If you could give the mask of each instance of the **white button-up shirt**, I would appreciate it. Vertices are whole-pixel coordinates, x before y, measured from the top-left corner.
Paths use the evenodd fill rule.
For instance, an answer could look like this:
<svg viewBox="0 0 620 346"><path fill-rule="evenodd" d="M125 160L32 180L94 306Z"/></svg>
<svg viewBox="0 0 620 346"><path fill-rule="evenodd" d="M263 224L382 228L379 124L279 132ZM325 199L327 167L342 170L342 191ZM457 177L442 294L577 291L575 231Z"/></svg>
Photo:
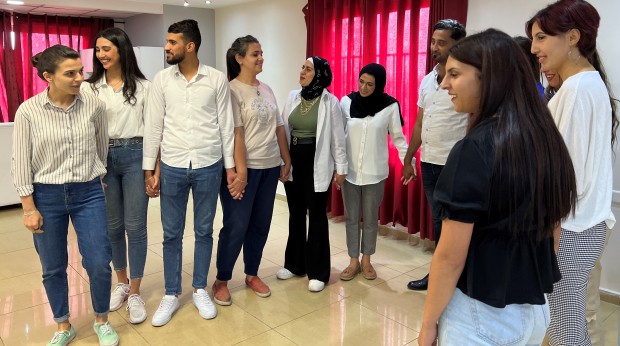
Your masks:
<svg viewBox="0 0 620 346"><path fill-rule="evenodd" d="M100 80L92 84L86 82L82 83L81 88L84 92L94 94L106 104L106 116L108 123L108 130L109 138L114 139L142 137L144 132L144 118L143 118L146 96L150 88L151 82L147 80L136 80L135 103L133 104L127 103L123 94L122 86L115 92L113 88L107 84L105 73Z"/></svg>
<svg viewBox="0 0 620 346"><path fill-rule="evenodd" d="M146 106L145 119L143 169L153 171L161 144L161 160L167 165L178 168L203 168L214 164L223 158L225 168L234 168L234 123L228 82L224 73L205 65L200 65L196 75L187 81L176 64L156 74L153 80Z"/></svg>
<svg viewBox="0 0 620 346"><path fill-rule="evenodd" d="M420 85L419 92L418 106L424 109L424 116L422 126L421 141L422 139L421 161L438 165L445 165L448 155L455 144L465 136L468 118L466 113L455 112L453 104L447 90L441 89L437 81L437 65L433 70L425 76Z"/></svg>
<svg viewBox="0 0 620 346"><path fill-rule="evenodd" d="M341 109L347 120L347 160L349 165L346 180L355 185L366 185L378 183L388 177L389 169L388 163L389 157L387 136L389 131L393 143L398 150L400 160L402 165L408 148L406 140L403 134L400 119L399 105L395 102L374 115L363 118L351 118L350 113L351 99L346 95L341 101Z"/></svg>

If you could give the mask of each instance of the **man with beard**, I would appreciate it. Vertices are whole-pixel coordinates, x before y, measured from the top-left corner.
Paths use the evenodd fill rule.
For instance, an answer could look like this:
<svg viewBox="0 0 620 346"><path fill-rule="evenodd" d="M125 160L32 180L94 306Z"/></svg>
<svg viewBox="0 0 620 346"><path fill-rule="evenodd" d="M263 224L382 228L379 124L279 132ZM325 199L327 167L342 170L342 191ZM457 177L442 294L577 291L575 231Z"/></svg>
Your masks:
<svg viewBox="0 0 620 346"><path fill-rule="evenodd" d="M451 150L455 143L464 137L467 125L467 114L456 112L447 91L439 87L446 73L446 63L449 53L449 49L459 40L466 36L465 28L457 20L445 19L437 22L434 27L430 47L431 54L437 64L431 72L425 76L420 85L418 103L419 109L417 119L411 137L407 153L404 160L404 165L402 181L406 184L417 177L415 166L414 155L421 146L421 169L424 190L432 211L434 237L437 245L440 237L442 222L438 206L435 202L433 196L437 180ZM428 286L428 273L424 278L409 282L407 286L412 290L426 290Z"/></svg>
<svg viewBox="0 0 620 346"><path fill-rule="evenodd" d="M169 26L165 48L167 63L173 66L159 72L154 78L145 109L144 154L143 164L147 192L153 196L159 189L161 196L161 217L164 235L163 240L163 250L165 285L165 294L152 320L152 326L162 326L169 322L173 314L179 307L178 297L181 293L182 259L183 237L189 191L191 187L193 200L195 241L193 279L193 302L202 318L209 319L216 317L217 311L205 289L213 245L213 224L223 165L233 198L240 198L242 191L238 188L234 166L234 126L228 81L224 73L200 63L197 54L202 38L196 20L183 20ZM159 152L161 152L161 187L159 172L154 171Z"/></svg>

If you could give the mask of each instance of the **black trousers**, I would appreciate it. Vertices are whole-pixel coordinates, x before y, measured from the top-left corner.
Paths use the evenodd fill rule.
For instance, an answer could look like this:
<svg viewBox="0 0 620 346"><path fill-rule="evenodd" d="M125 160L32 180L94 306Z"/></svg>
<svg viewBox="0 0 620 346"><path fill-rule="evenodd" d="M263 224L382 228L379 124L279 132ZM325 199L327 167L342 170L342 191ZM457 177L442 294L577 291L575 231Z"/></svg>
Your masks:
<svg viewBox="0 0 620 346"><path fill-rule="evenodd" d="M329 189L325 192L314 192L313 170L315 151L315 144L291 144L290 151L293 171L292 175L293 181L284 183L289 210L289 237L286 246L284 267L293 273L300 276L307 275L309 279L315 279L327 283L329 280L331 268L328 224L326 212L326 207ZM307 232L306 229L306 214L309 219Z"/></svg>

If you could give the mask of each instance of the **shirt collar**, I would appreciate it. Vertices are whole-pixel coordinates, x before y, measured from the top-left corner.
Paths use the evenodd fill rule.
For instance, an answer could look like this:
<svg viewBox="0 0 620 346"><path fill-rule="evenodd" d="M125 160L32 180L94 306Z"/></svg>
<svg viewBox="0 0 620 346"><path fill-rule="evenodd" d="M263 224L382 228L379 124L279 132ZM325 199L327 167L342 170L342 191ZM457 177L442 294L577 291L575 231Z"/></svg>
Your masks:
<svg viewBox="0 0 620 346"><path fill-rule="evenodd" d="M58 108L49 98L48 94L49 90L49 85L45 90L38 95L40 97L39 100L41 105L44 106L49 105L49 106ZM78 101L83 102L82 91L80 91L76 96L74 100L71 105L67 108L67 110L71 109L76 103Z"/></svg>
<svg viewBox="0 0 620 346"><path fill-rule="evenodd" d="M199 76L203 76L208 77L209 73L207 66L199 63L199 65L196 77ZM175 76L185 78L180 70L180 69L178 64L177 64L173 66L173 71Z"/></svg>

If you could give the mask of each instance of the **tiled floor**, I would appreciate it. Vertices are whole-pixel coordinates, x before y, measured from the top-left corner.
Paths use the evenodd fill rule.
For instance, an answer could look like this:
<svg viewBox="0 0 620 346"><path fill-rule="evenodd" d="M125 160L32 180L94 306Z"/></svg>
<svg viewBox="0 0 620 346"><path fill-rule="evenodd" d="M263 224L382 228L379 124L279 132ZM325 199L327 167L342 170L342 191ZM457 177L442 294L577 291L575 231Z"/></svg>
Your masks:
<svg viewBox="0 0 620 346"><path fill-rule="evenodd" d="M379 236L376 255L372 257L379 276L375 281L367 281L360 276L349 282L341 282L337 275L348 263L343 222L330 221L330 234L332 257L332 277L324 292L310 293L307 289L307 278L298 278L282 281L276 279L275 274L283 264L287 233L288 212L285 201L276 201L271 230L259 274L272 289L272 297L260 298L244 286L243 264L239 259L230 283L233 305L228 307L218 306L218 317L208 321L201 319L191 302L191 280L193 256L192 212L189 207L183 259L183 294L180 299L182 306L167 326L156 328L151 326L150 318L156 309L163 294L162 231L160 220L159 200L152 198L149 210L149 249L142 287L142 296L146 303L149 319L141 325L130 325L124 308L110 314L110 321L120 334L122 345L338 345L398 345L415 344L420 326L425 294L406 290L406 283L427 273L432 255L420 245L412 245L405 237ZM1 208L0 214L0 346L27 345L44 345L56 329L41 281L40 263L33 247L31 235L22 225L21 208ZM97 340L92 328L93 317L87 276L83 268L74 233L70 231L69 256L70 305L73 324L77 331L77 339L71 345L97 345ZM606 345L617 345L620 314L619 306L602 302L600 318L605 332ZM215 251L214 249L208 281L210 287L215 277ZM218 209L215 225L214 245L221 226L221 210Z"/></svg>

